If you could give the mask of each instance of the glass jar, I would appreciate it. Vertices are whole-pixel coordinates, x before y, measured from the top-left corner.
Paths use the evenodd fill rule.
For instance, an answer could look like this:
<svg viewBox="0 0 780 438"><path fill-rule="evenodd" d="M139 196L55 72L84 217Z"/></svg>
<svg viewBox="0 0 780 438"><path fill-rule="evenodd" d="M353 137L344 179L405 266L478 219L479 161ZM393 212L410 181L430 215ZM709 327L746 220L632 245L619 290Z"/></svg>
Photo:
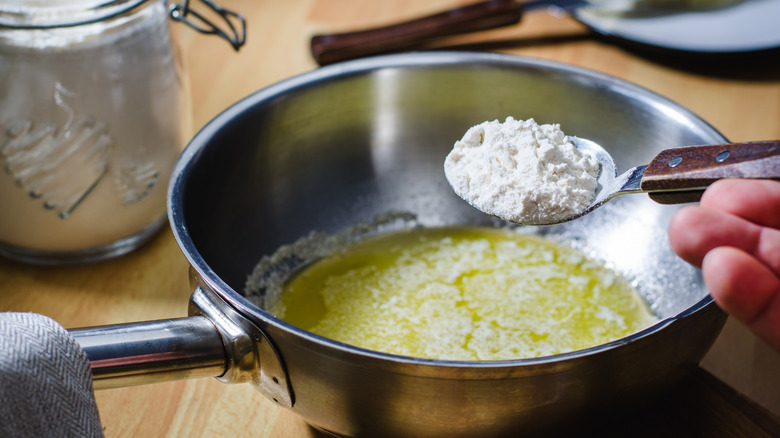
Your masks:
<svg viewBox="0 0 780 438"><path fill-rule="evenodd" d="M19 260L49 264L63 264L108 258L131 251L149 239L166 221L166 190L170 172L190 132L190 113L187 81L169 29L168 3L161 0L16 0L0 4L0 196L0 254Z"/></svg>

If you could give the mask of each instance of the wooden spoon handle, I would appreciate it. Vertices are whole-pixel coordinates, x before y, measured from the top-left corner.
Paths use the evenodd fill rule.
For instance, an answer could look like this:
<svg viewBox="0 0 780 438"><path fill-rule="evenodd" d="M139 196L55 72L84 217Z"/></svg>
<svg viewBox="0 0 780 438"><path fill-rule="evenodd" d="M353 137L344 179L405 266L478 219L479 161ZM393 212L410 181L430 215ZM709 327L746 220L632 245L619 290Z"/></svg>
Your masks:
<svg viewBox="0 0 780 438"><path fill-rule="evenodd" d="M522 15L523 6L515 0L489 0L409 21L378 28L346 33L313 36L311 40L311 52L318 64L323 65L354 58L393 51L415 48L433 38L488 29L518 23Z"/></svg>
<svg viewBox="0 0 780 438"><path fill-rule="evenodd" d="M780 141L766 141L683 147L665 150L658 154L647 167L641 182L641 189L650 193L654 200L660 194L656 192L676 192L680 193L700 191L718 179L737 178L780 179ZM663 203L673 203L673 197ZM687 202L683 196L679 202Z"/></svg>

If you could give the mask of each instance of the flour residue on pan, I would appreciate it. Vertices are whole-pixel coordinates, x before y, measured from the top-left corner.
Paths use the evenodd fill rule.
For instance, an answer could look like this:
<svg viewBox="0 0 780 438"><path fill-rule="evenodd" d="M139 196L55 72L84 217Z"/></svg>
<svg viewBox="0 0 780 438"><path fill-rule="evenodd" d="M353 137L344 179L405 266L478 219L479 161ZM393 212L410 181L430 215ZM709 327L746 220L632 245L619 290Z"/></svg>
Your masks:
<svg viewBox="0 0 780 438"><path fill-rule="evenodd" d="M245 294L255 305L270 311L267 303L280 303L279 296L282 292L284 285L294 273L307 264L324 257L330 256L346 249L369 236L400 229L408 229L420 226L415 214L407 212L398 212L394 211L376 216L371 222L357 224L343 229L333 234L328 234L314 231L290 244L280 246L273 254L262 257L249 276L245 285ZM283 312L284 308L274 309Z"/></svg>

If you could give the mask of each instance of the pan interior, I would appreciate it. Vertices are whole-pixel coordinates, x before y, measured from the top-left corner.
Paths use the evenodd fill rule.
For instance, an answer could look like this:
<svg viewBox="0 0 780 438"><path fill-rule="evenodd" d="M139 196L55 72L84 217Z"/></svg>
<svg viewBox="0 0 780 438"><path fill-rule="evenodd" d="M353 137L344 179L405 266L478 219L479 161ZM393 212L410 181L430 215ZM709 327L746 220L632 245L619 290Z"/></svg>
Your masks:
<svg viewBox="0 0 780 438"><path fill-rule="evenodd" d="M324 69L253 95L212 122L210 136L198 135L190 147L198 149L188 165L187 183L182 193L183 221L202 260L234 291L243 291L247 277L261 258L313 231L330 234L358 224L368 224L389 212L411 213L424 226L461 224L501 226L505 223L476 210L454 194L444 178L443 161L453 144L471 125L512 115L516 119L534 118L538 123L559 123L565 133L593 139L613 155L619 172L648 161L666 147L722 142L723 137L701 120L672 103L642 89L605 76L553 63L501 56L452 54L430 55L424 64L415 56L398 56ZM644 195L621 196L582 219L562 225L529 229L532 233L563 238L629 279L647 300L659 318L675 316L708 295L698 271L674 256L667 243L666 226L677 207L656 205Z"/></svg>

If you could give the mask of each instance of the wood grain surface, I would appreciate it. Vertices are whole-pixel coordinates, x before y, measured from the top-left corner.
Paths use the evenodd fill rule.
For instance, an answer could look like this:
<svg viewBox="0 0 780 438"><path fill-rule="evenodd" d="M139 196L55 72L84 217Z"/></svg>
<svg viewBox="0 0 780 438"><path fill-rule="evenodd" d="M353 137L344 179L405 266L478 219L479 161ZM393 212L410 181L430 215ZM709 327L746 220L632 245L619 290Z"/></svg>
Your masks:
<svg viewBox="0 0 780 438"><path fill-rule="evenodd" d="M600 38L573 19L540 11L526 14L519 25L448 38L440 44L473 50L489 50L569 63L626 79L671 99L693 111L733 141L772 140L780 138L780 54L774 53L725 61L718 59L683 59L665 54L636 52ZM434 13L468 3L448 0L387 0L380 2L357 0L218 0L219 4L242 13L248 21L248 42L238 54L218 38L201 35L178 23L172 24L187 64L192 89L193 133L230 104L255 91L283 79L318 68L309 51L309 38L318 33L346 32ZM167 227L145 246L132 253L113 260L76 267L37 267L0 259L0 311L32 311L50 316L67 328L186 315L189 293L187 263ZM230 385L207 379L98 391L97 398L106 437L310 437L319 436L292 412L276 407L248 385ZM740 418L725 417L727 422L747 425L741 431L758 429L773 431L773 416L764 412L758 405L777 415L780 411L780 356L731 320L702 366L730 386L722 386L706 372L682 389L677 399L695 405L700 417L689 416L677 426L692 436L738 436L732 429L705 424L710 413L722 417L724 409ZM731 405L747 406L745 415Z"/></svg>

